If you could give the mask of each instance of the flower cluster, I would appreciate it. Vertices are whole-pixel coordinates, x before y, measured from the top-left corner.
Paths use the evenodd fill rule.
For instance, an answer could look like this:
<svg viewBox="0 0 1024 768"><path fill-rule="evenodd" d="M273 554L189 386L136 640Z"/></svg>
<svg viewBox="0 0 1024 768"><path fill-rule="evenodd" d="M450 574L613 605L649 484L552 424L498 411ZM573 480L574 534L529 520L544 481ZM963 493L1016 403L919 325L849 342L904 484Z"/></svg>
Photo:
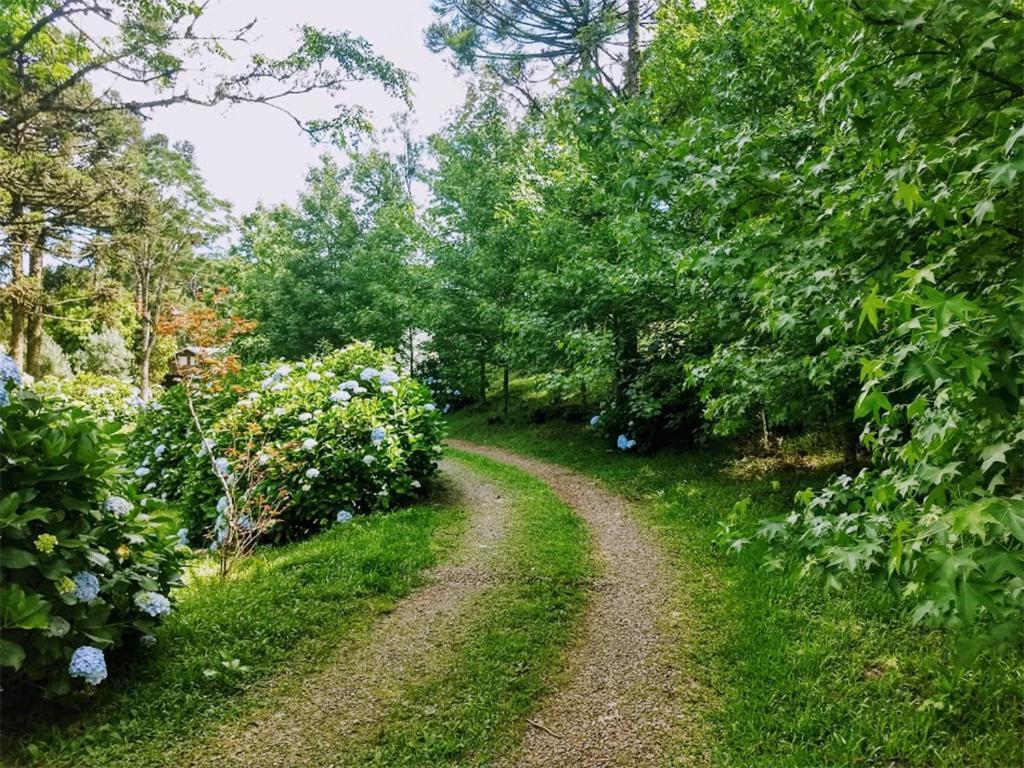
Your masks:
<svg viewBox="0 0 1024 768"><path fill-rule="evenodd" d="M99 595L100 585L98 578L93 574L87 571L83 571L76 574L72 579L74 583L74 596L80 602L88 602L95 599Z"/></svg>
<svg viewBox="0 0 1024 768"><path fill-rule="evenodd" d="M171 609L171 605L169 600L166 596L156 592L148 591L138 591L133 598L134 603L139 610L152 617L162 617L168 615Z"/></svg>
<svg viewBox="0 0 1024 768"><path fill-rule="evenodd" d="M91 685L99 685L107 676L107 670L104 655L100 649L90 646L81 646L74 651L69 666L69 673L71 677L82 678Z"/></svg>
<svg viewBox="0 0 1024 768"><path fill-rule="evenodd" d="M139 483L155 483L154 492L181 505L192 541L223 539L226 523L218 522L223 510L212 511L223 489L211 469L210 454L217 457L217 473L229 482L236 498L272 497L279 492L287 493L288 503L267 535L277 540L302 536L335 523L338 508L357 514L386 509L414 496L422 483L436 468L442 426L428 392L414 380L401 376L389 357L366 344L356 344L320 358L246 367L223 378L194 384L193 401L207 442L201 441L179 387L167 391L160 411L146 410L140 420L129 449L135 462L155 469Z"/></svg>
<svg viewBox="0 0 1024 768"><path fill-rule="evenodd" d="M21 386L21 375L13 359L4 353L0 353L0 406L4 406L9 405L10 401L9 395L7 389L9 383L15 387Z"/></svg>

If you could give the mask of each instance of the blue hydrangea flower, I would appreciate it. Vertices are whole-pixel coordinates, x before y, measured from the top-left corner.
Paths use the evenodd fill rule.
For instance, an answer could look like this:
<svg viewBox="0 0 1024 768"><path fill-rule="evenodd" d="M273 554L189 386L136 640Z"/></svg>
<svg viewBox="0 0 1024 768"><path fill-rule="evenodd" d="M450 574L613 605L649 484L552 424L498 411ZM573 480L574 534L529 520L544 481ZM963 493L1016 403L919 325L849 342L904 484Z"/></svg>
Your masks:
<svg viewBox="0 0 1024 768"><path fill-rule="evenodd" d="M330 395L330 400L335 403L348 401L352 398L349 392L343 389L339 389Z"/></svg>
<svg viewBox="0 0 1024 768"><path fill-rule="evenodd" d="M301 447L304 450L311 450L315 448L318 444L317 440L313 438L307 438L302 442Z"/></svg>
<svg viewBox="0 0 1024 768"><path fill-rule="evenodd" d="M87 646L82 646L74 651L69 666L69 674L73 677L84 678L90 685L97 685L107 678L107 671L103 652L95 647Z"/></svg>
<svg viewBox="0 0 1024 768"><path fill-rule="evenodd" d="M161 444L157 445L154 450L154 454L157 458L161 458L167 450L167 445L161 443Z"/></svg>
<svg viewBox="0 0 1024 768"><path fill-rule="evenodd" d="M134 473L137 477L141 478L147 476L151 471L150 467L145 466L141 466L136 469Z"/></svg>
<svg viewBox="0 0 1024 768"><path fill-rule="evenodd" d="M312 413L306 412L302 412L304 413L299 414L298 420L303 423L311 421L313 417Z"/></svg>
<svg viewBox="0 0 1024 768"><path fill-rule="evenodd" d="M134 508L131 502L124 498L119 496L111 496L104 501L103 505L104 509L113 514L117 517L122 518L128 515Z"/></svg>
<svg viewBox="0 0 1024 768"><path fill-rule="evenodd" d="M636 441L632 439L628 439L625 434L620 434L617 439L616 445L619 450L626 451L632 449L636 445Z"/></svg>
<svg viewBox="0 0 1024 768"><path fill-rule="evenodd" d="M198 454L200 456L206 455L209 452L213 450L216 445L215 441L211 438L204 438L201 442L200 448Z"/></svg>
<svg viewBox="0 0 1024 768"><path fill-rule="evenodd" d="M315 382L321 380L321 374L315 371L310 371L306 377L308 381Z"/></svg>
<svg viewBox="0 0 1024 768"><path fill-rule="evenodd" d="M445 413L445 414L449 413L451 409L451 405L450 404L446 404L443 409L443 413Z"/></svg>
<svg viewBox="0 0 1024 768"><path fill-rule="evenodd" d="M347 510L340 510L336 516L336 522L341 523L345 523L350 521L354 518L351 512Z"/></svg>
<svg viewBox="0 0 1024 768"><path fill-rule="evenodd" d="M22 382L21 375L13 359L0 351L0 406L4 406L8 405L10 401L6 386L9 381L15 386L20 386Z"/></svg>
<svg viewBox="0 0 1024 768"><path fill-rule="evenodd" d="M218 500L216 507L217 511L219 515L224 515L229 507L229 500L227 496L221 496Z"/></svg>
<svg viewBox="0 0 1024 768"><path fill-rule="evenodd" d="M380 372L376 369L371 367L366 367L361 371L360 376L361 381L369 381L379 376Z"/></svg>
<svg viewBox="0 0 1024 768"><path fill-rule="evenodd" d="M189 542L189 532L187 528L182 528L177 531L177 541L180 546L188 546Z"/></svg>
<svg viewBox="0 0 1024 768"><path fill-rule="evenodd" d="M216 470L219 475L225 475L229 472L230 468L230 464L229 460L223 457L221 457L216 459L214 463Z"/></svg>
<svg viewBox="0 0 1024 768"><path fill-rule="evenodd" d="M386 430L382 427L376 427L371 430L371 441L374 445L378 445L385 440L386 436Z"/></svg>
<svg viewBox="0 0 1024 768"><path fill-rule="evenodd" d="M88 602L94 599L99 595L100 585L98 578L90 572L82 571L73 576L72 579L75 585L74 594L75 598L80 602Z"/></svg>
<svg viewBox="0 0 1024 768"><path fill-rule="evenodd" d="M600 422L600 415L594 415L589 422L591 427L597 427Z"/></svg>
<svg viewBox="0 0 1024 768"><path fill-rule="evenodd" d="M315 479L320 476L320 471L316 468L308 468L305 473L305 477L309 479Z"/></svg>
<svg viewBox="0 0 1024 768"><path fill-rule="evenodd" d="M171 611L171 605L169 599L165 596L157 592L147 591L138 591L134 597L134 603L139 610L154 618L165 616Z"/></svg>
<svg viewBox="0 0 1024 768"><path fill-rule="evenodd" d="M362 458L363 463L369 466L375 463L377 459L374 455L367 454Z"/></svg>
<svg viewBox="0 0 1024 768"><path fill-rule="evenodd" d="M429 411L427 412L435 411L437 406L433 403L426 403L428 404L424 405L424 410Z"/></svg>
<svg viewBox="0 0 1024 768"><path fill-rule="evenodd" d="M0 380L7 381L12 381L17 385L21 383L21 376L14 359L5 353L0 352Z"/></svg>
<svg viewBox="0 0 1024 768"><path fill-rule="evenodd" d="M379 373L379 381L382 386L391 385L399 381L400 377L394 370L386 369Z"/></svg>
<svg viewBox="0 0 1024 768"><path fill-rule="evenodd" d="M358 382L354 380L348 380L339 385L340 390L355 390L361 388Z"/></svg>
<svg viewBox="0 0 1024 768"><path fill-rule="evenodd" d="M237 523L238 528L244 531L248 532L252 530L252 523L248 515L243 514L238 518Z"/></svg>

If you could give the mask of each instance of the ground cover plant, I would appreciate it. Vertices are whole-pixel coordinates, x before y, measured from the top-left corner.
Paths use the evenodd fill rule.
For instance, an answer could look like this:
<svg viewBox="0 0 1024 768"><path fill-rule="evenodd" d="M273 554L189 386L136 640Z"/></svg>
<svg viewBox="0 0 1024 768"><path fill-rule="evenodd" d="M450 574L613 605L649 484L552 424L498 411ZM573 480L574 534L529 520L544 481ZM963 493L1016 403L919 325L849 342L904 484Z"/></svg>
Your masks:
<svg viewBox="0 0 1024 768"><path fill-rule="evenodd" d="M653 527L675 560L679 593L693 627L681 652L686 670L716 694L700 716L707 726L703 743L682 745L696 759L710 755L714 765L866 765L959 766L1011 765L1022 759L1019 729L1024 682L1020 652L974 655L962 636L906 625L894 610L894 598L884 585L862 577L831 596L818 582L795 580L790 570L766 571L762 554L746 549L724 555L719 543L721 520L750 524L789 509L794 492L825 477L842 455L834 450L795 450L783 456L746 457L724 445L698 452L665 452L653 456L631 455L610 447L584 423L528 424L528 416L544 399L515 400L510 420L496 424L500 400L485 410L462 412L452 419L452 437L504 447L588 473L639 503L641 517ZM512 390L532 394L532 386L520 384Z"/></svg>

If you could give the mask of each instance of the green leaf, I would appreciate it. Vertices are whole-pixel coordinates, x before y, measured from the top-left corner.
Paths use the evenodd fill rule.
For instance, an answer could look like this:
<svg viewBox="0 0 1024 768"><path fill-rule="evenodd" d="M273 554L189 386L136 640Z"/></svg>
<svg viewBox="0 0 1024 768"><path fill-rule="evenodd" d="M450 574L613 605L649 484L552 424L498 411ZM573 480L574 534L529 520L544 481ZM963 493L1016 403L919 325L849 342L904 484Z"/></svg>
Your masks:
<svg viewBox="0 0 1024 768"><path fill-rule="evenodd" d="M24 661L25 653L21 646L7 639L0 638L0 666L5 666L19 669Z"/></svg>
<svg viewBox="0 0 1024 768"><path fill-rule="evenodd" d="M1011 445L1001 441L1000 443L988 446L981 451L982 465L982 471L987 472L990 467L995 463L1006 464L1006 453L1011 450Z"/></svg>
<svg viewBox="0 0 1024 768"><path fill-rule="evenodd" d="M36 558L34 554L28 551L12 547L4 547L0 549L0 561L4 568L16 569L20 569L32 566L36 563Z"/></svg>

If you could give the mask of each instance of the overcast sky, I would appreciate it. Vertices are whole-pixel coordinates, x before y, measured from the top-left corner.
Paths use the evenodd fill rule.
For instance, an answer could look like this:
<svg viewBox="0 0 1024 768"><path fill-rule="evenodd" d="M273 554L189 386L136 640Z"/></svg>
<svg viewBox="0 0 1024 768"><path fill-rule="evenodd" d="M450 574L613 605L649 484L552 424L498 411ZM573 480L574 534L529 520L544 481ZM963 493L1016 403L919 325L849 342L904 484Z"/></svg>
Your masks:
<svg viewBox="0 0 1024 768"><path fill-rule="evenodd" d="M346 30L366 38L377 52L414 75L415 132L423 137L441 128L447 116L464 99L465 87L442 56L429 52L423 44L423 32L432 19L429 0L213 0L204 16L204 28L221 30L237 28L258 17L252 49L280 56L296 47L295 28L304 23L331 31ZM147 132L163 132L173 140L185 139L195 144L197 161L213 193L233 203L235 215L250 211L259 201L269 204L294 201L307 169L326 148L314 146L288 117L268 107L250 106L208 108L180 105L154 111L146 127ZM319 96L306 98L298 109L306 117L330 115L330 106L338 100L367 107L378 127L388 126L392 114L405 108L400 101L386 96L379 85L360 82L336 100Z"/></svg>

